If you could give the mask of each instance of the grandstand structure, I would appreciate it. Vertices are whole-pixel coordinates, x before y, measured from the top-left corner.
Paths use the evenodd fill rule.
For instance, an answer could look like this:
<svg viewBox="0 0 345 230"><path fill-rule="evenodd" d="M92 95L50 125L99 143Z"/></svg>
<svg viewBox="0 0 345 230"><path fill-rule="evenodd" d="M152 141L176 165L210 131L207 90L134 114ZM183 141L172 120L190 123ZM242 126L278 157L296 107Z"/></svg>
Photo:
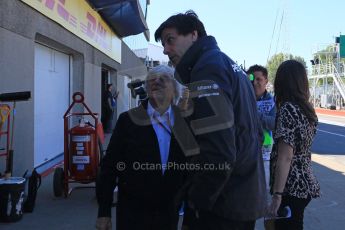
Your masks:
<svg viewBox="0 0 345 230"><path fill-rule="evenodd" d="M332 109L345 109L345 65L344 61L340 58L340 43L336 41L336 43L321 47L319 45L313 55L314 59L311 60L312 66L311 72L309 73L309 77L311 97L311 101L315 107L320 107Z"/></svg>

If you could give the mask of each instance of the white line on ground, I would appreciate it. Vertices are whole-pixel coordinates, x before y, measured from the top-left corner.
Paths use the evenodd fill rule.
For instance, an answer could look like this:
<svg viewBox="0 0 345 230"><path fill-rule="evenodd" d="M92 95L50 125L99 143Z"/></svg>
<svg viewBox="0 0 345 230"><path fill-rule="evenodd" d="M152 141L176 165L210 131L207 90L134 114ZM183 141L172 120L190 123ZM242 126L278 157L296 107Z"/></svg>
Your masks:
<svg viewBox="0 0 345 230"><path fill-rule="evenodd" d="M329 117L325 117L319 116L319 119L318 119L320 123L324 123L328 124L333 125L344 127L345 127L345 120L344 118L342 122L341 119L335 120L333 120L333 119Z"/></svg>
<svg viewBox="0 0 345 230"><path fill-rule="evenodd" d="M343 162L343 156L335 155L324 155L320 154L312 153L312 161L331 169L338 172L343 174L344 176L345 174L345 165Z"/></svg>
<svg viewBox="0 0 345 230"><path fill-rule="evenodd" d="M318 116L323 116L337 118L345 118L345 116L341 115L331 115L327 114L317 113Z"/></svg>
<svg viewBox="0 0 345 230"><path fill-rule="evenodd" d="M327 131L319 129L316 129L320 132L322 132L334 135L338 136L345 137L345 135L340 134Z"/></svg>

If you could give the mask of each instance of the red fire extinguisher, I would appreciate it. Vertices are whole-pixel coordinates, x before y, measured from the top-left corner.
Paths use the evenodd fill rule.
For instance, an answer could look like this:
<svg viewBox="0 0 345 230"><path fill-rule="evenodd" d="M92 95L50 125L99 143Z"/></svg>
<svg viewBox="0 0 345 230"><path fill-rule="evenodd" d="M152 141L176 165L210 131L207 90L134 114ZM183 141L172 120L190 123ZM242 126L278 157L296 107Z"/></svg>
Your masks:
<svg viewBox="0 0 345 230"><path fill-rule="evenodd" d="M57 167L54 172L54 178L53 182L54 194L57 198L63 194L66 198L70 194L75 187L69 189L69 183L81 183L85 184L95 182L97 175L100 158L102 153L100 149L98 139L102 139L102 136L98 136L97 132L100 126L98 120L98 114L91 111L89 107L85 103L83 94L79 92L73 93L73 102L69 107L64 115L64 164L63 168ZM84 107L84 112L72 112L72 108L78 103ZM70 128L70 124L72 124L72 117L81 117L80 121L74 127ZM84 117L93 119L93 122L85 122Z"/></svg>
<svg viewBox="0 0 345 230"><path fill-rule="evenodd" d="M84 119L82 118L77 126L73 127L70 131L70 152L70 172L71 178L77 180L81 180L95 178L96 176L99 159L98 160L99 155L98 151L98 143L94 141L98 139L94 137L97 135L94 127L89 123L85 123Z"/></svg>

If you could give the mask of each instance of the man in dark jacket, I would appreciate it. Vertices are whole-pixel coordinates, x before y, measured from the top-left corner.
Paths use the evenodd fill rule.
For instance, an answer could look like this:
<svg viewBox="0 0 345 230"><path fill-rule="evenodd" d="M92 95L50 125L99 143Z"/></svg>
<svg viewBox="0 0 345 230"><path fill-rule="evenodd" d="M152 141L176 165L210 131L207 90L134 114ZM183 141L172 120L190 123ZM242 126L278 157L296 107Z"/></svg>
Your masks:
<svg viewBox="0 0 345 230"><path fill-rule="evenodd" d="M260 120L262 125L262 128L269 131L273 131L275 126L276 109L274 99L272 95L268 92L266 88L268 83L268 72L266 68L260 65L254 65L250 66L246 73L253 76L252 82L257 102L257 106Z"/></svg>
<svg viewBox="0 0 345 230"><path fill-rule="evenodd" d="M270 156L273 145L273 137L272 133L275 127L276 108L273 96L269 93L266 89L268 82L268 72L266 68L260 65L254 65L249 67L247 73L252 82L257 102L257 106L259 117L261 123L263 134L262 150L262 154L264 162L265 173L266 177L266 186L269 190L269 178L270 174L269 172L270 160Z"/></svg>
<svg viewBox="0 0 345 230"><path fill-rule="evenodd" d="M218 48L215 38L207 35L202 23L193 11L188 11L184 14L179 14L172 16L162 23L155 33L155 41L161 41L164 48L164 54L168 55L171 62L176 68L175 75L190 88L190 95L193 100L193 113L189 118L190 126L200 147L200 154L191 157L191 163L199 165L198 170L191 171L187 186L187 203L189 208L186 212L184 224L192 230L207 230L254 229L255 225L255 220L263 216L266 204L266 195L263 163L261 155L261 144L259 140L260 127L256 107L255 96L250 82L246 75L239 66L223 53Z"/></svg>
<svg viewBox="0 0 345 230"><path fill-rule="evenodd" d="M101 168L96 187L97 198L99 206L98 215L96 226L98 230L111 230L111 209L113 198L113 192L117 184L118 188L118 195L116 211L116 230L177 230L179 204L175 202L175 197L184 180L184 171L174 169L171 165L184 165L185 157L174 136L173 128L180 124L182 119L176 106L171 105L175 97L175 82L173 78L174 70L167 66L159 66L150 70L146 82L147 93L150 99L142 102L140 106L121 114L118 120L107 150L106 154L101 163Z"/></svg>

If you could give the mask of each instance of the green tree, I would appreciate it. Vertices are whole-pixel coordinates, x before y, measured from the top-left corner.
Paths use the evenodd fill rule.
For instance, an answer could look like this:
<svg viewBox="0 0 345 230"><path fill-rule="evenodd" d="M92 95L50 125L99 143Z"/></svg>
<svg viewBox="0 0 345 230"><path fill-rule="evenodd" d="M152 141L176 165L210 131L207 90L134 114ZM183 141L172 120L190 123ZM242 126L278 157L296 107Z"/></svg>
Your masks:
<svg viewBox="0 0 345 230"><path fill-rule="evenodd" d="M292 60L290 59L296 60L300 62L306 67L306 63L304 59L302 57L298 56L294 56L291 54L287 54L279 53L274 55L273 55L268 62L266 66L266 67L268 71L268 76L269 80L273 85L276 74L278 68L281 63L286 60Z"/></svg>

